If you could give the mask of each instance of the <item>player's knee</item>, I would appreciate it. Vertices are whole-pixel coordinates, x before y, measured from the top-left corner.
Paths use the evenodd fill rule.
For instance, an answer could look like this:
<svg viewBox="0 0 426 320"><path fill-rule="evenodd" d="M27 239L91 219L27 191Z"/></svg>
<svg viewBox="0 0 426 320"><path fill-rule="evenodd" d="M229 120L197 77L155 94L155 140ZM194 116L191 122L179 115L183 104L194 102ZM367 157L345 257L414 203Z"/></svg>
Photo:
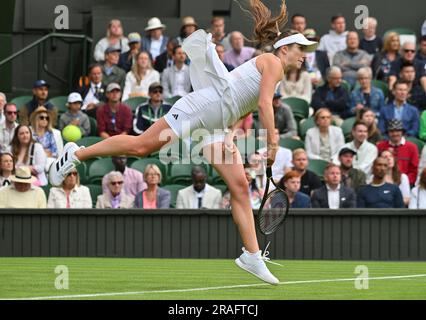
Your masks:
<svg viewBox="0 0 426 320"><path fill-rule="evenodd" d="M245 197L249 195L249 187L247 179L244 177L245 178L235 179L233 182L231 186L229 186L230 190L231 196L235 198L235 197L239 198L241 197Z"/></svg>
<svg viewBox="0 0 426 320"><path fill-rule="evenodd" d="M131 148L131 152L130 152L132 156L142 157L146 155L147 151L147 149L145 145L140 143L136 137L135 138L131 143L130 150Z"/></svg>

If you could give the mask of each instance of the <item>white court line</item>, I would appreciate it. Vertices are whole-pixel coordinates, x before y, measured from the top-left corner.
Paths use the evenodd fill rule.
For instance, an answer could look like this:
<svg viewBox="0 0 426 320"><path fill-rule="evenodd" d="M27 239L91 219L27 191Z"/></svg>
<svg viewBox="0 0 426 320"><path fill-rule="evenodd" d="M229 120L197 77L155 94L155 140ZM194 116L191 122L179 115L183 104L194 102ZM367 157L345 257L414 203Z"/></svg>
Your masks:
<svg viewBox="0 0 426 320"><path fill-rule="evenodd" d="M60 299L86 298L101 297L105 297L129 295L138 295L158 293L176 293L189 292L204 291L217 290L230 289L254 287L267 286L272 286L266 283L261 283L257 284L238 285L228 286L211 287L201 288L180 289L168 290L160 290L144 291L124 292L106 293L86 294L70 295L54 296L36 297L32 297L12 299L0 299L1 300L37 300ZM311 280L293 281L281 282L278 284L283 285L296 284L315 283L338 282L343 282L359 280L359 278L344 278L342 279L333 279ZM413 278L426 277L426 274L419 274L417 275L391 276L379 277L375 277L363 278L363 280L377 280L398 279Z"/></svg>

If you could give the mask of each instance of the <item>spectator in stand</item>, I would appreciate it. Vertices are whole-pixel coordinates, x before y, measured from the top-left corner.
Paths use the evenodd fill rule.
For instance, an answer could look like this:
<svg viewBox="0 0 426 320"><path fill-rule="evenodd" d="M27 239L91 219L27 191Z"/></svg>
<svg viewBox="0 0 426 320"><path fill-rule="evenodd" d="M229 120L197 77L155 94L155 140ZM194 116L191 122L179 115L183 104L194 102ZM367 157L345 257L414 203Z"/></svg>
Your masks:
<svg viewBox="0 0 426 320"><path fill-rule="evenodd" d="M61 115L59 122L58 128L62 131L65 127L69 125L73 125L78 126L83 136L88 136L90 133L90 122L87 114L84 113L80 110L83 102L81 95L78 93L74 92L70 93L67 99L67 103L68 111Z"/></svg>
<svg viewBox="0 0 426 320"><path fill-rule="evenodd" d="M314 109L316 111L321 108L328 108L333 116L333 121L339 126L343 123L343 119L352 116L350 108L350 96L347 90L341 85L342 81L342 74L340 68L333 65L327 72L327 83L316 89L313 95L311 105Z"/></svg>
<svg viewBox="0 0 426 320"><path fill-rule="evenodd" d="M92 200L89 188L80 184L80 178L77 170L73 169L65 178L61 186L62 187L52 187L50 190L47 204L47 208L92 208Z"/></svg>
<svg viewBox="0 0 426 320"><path fill-rule="evenodd" d="M118 83L123 88L126 78L126 74L124 70L118 67L117 63L118 64L120 53L119 49L111 48L107 48L105 51L105 62L102 67L103 76L102 77L102 81L103 85L107 87L111 83Z"/></svg>
<svg viewBox="0 0 426 320"><path fill-rule="evenodd" d="M364 22L365 29L361 29L364 35L360 42L360 49L365 51L372 56L382 51L383 46L383 42L380 36L377 36L376 32L378 21L373 17L368 17Z"/></svg>
<svg viewBox="0 0 426 320"><path fill-rule="evenodd" d="M290 204L290 208L311 208L311 200L309 196L302 192L300 192L301 182L301 174L297 171L293 170L286 173L282 179L280 180L279 185L286 193L288 197Z"/></svg>
<svg viewBox="0 0 426 320"><path fill-rule="evenodd" d="M275 181L279 181L283 177L286 172L290 171L293 166L292 161L292 153L289 149L279 146L277 151L275 161L272 166L272 174ZM279 130L274 128L275 137L276 141L279 141ZM259 154L266 154L267 148L265 147L258 150ZM266 183L266 180L263 182Z"/></svg>
<svg viewBox="0 0 426 320"><path fill-rule="evenodd" d="M374 161L372 171L373 175L373 179L371 183L363 187L358 191L357 198L357 208L404 208L404 204L401 192L398 186L386 182L385 179L388 168L388 161L381 157L379 157Z"/></svg>
<svg viewBox="0 0 426 320"><path fill-rule="evenodd" d="M417 137L419 132L419 122L420 118L418 109L414 106L410 105L407 101L408 93L408 86L406 82L398 81L395 85L393 90L393 94L395 97L394 101L381 109L379 120L379 128L382 133L387 132L387 125L390 120L396 119L401 121L407 136Z"/></svg>
<svg viewBox="0 0 426 320"><path fill-rule="evenodd" d="M294 166L293 165L293 170L297 171L301 177L301 184L300 191L310 197L313 190L317 189L322 186L321 179L313 172L307 169L309 164L308 156L304 149L299 148L293 151L293 158L292 162Z"/></svg>
<svg viewBox="0 0 426 320"><path fill-rule="evenodd" d="M10 179L15 172L15 165L13 155L10 153L6 152L0 154L0 188L11 184L11 180Z"/></svg>
<svg viewBox="0 0 426 320"><path fill-rule="evenodd" d="M374 55L371 66L372 68L374 78L381 81L388 82L391 70L391 64L400 58L400 54L399 53L401 48L399 34L395 32L390 32L384 39L384 43L382 51Z"/></svg>
<svg viewBox="0 0 426 320"><path fill-rule="evenodd" d="M163 88L159 82L153 82L149 87L149 94L148 92L150 98L147 103L138 106L135 112L135 116L133 122L133 131L137 134L141 134L145 131L154 123L158 120L170 110L172 106L168 104L163 102Z"/></svg>
<svg viewBox="0 0 426 320"><path fill-rule="evenodd" d="M162 180L162 174L160 169L154 164L148 164L145 168L143 175L145 180L147 184L147 188L141 192L137 193L135 197L135 208L152 209L159 209L170 208L171 198L171 194L168 190L158 187Z"/></svg>
<svg viewBox="0 0 426 320"><path fill-rule="evenodd" d="M387 160L388 161L388 165L385 177L385 181L388 183L397 185L399 188L403 197L404 206L408 206L410 199L410 185L408 177L406 174L400 172L399 168L395 162L395 158L390 150L384 150L380 152L379 156Z"/></svg>
<svg viewBox="0 0 426 320"><path fill-rule="evenodd" d="M174 65L167 68L163 71L161 82L164 89L163 94L165 99L171 98L176 96L183 97L191 91L191 84L189 71L189 67L185 63L187 57L181 46L176 46L173 50L173 57Z"/></svg>
<svg viewBox="0 0 426 320"><path fill-rule="evenodd" d="M8 150L18 124L16 121L17 119L17 114L18 114L16 105L12 103L7 103L4 108L5 117L5 121L3 125L0 125L0 153L6 152Z"/></svg>
<svg viewBox="0 0 426 320"><path fill-rule="evenodd" d="M404 137L404 128L402 122L396 119L394 119L389 122L387 129L388 131L389 140L385 140L381 142L377 145L379 153L385 150L390 150L393 154L397 162L400 171L408 176L410 183L410 185L414 185L417 177L418 172L419 160L419 152L417 147L414 143L407 141Z"/></svg>
<svg viewBox="0 0 426 320"><path fill-rule="evenodd" d="M422 36L426 36L426 20L425 20L422 25L421 30L421 34Z"/></svg>
<svg viewBox="0 0 426 320"><path fill-rule="evenodd" d="M356 208L356 196L354 190L343 185L342 182L341 170L339 166L329 163L324 172L324 176L325 184L319 188L313 191L311 198L312 206L314 208L327 208L331 209L350 208Z"/></svg>
<svg viewBox="0 0 426 320"><path fill-rule="evenodd" d="M161 74L166 68L173 66L174 62L173 61L173 49L180 44L178 42L176 39L169 39L166 46L166 51L159 55L155 61L154 68L156 70Z"/></svg>
<svg viewBox="0 0 426 320"><path fill-rule="evenodd" d="M166 51L166 46L169 38L163 34L166 27L165 25L161 23L160 18L154 17L148 20L147 26L145 30L148 34L142 38L142 50L149 52L151 56L153 61L155 61L157 57L165 51Z"/></svg>
<svg viewBox="0 0 426 320"><path fill-rule="evenodd" d="M408 96L407 101L414 106L420 111L425 110L426 108L426 92L421 85L415 83L416 73L414 66L411 62L404 62L401 68L399 81L405 82L408 87ZM395 99L392 94L389 100Z"/></svg>
<svg viewBox="0 0 426 320"><path fill-rule="evenodd" d="M18 208L41 209L46 208L46 197L44 191L40 188L33 185L37 179L32 176L30 167L20 167L16 169L16 173L10 177L12 184L0 189L0 208Z"/></svg>
<svg viewBox="0 0 426 320"><path fill-rule="evenodd" d="M160 76L159 72L153 69L152 64L149 53L145 51L140 51L136 56L136 63L132 67L131 71L127 73L125 83L122 99L124 101L128 100L129 98L142 96L143 97L148 97L148 88L152 83L160 81Z"/></svg>
<svg viewBox="0 0 426 320"><path fill-rule="evenodd" d="M113 48L117 49L122 52L129 51L128 40L124 35L122 26L121 21L117 19L114 19L109 22L106 37L103 38L96 44L94 52L94 59L98 62L102 62L106 60L105 53L106 48Z"/></svg>
<svg viewBox="0 0 426 320"><path fill-rule="evenodd" d="M307 130L305 141L305 146L309 159L321 159L330 162L344 144L344 137L341 128L331 125L331 120L332 116L329 110L325 108L320 108L315 112L314 118L316 126Z"/></svg>
<svg viewBox="0 0 426 320"><path fill-rule="evenodd" d="M81 110L89 115L87 116L96 117L96 108L102 103L106 102L106 95L105 97L106 86L102 83L103 77L103 72L102 65L98 64L93 64L88 67L89 71L87 83L83 83L82 80L76 91L82 96L83 100Z"/></svg>
<svg viewBox="0 0 426 320"><path fill-rule="evenodd" d="M47 109L43 107L39 107L32 113L31 118L31 130L33 134L34 141L39 143L42 145L47 158L46 163L46 171L48 170L52 162L62 153L63 147L63 142L61 132L53 127L51 118Z"/></svg>
<svg viewBox="0 0 426 320"><path fill-rule="evenodd" d="M136 62L136 57L140 51L141 47L141 37L139 33L135 32L128 34L128 42L130 49L127 51L121 53L119 58L118 67L119 67L125 71L126 73L130 71L132 67Z"/></svg>
<svg viewBox="0 0 426 320"><path fill-rule="evenodd" d="M33 94L33 99L24 106L19 110L19 123L21 124L30 125L30 119L31 115L38 107L43 106L50 112L52 119L53 126L56 126L58 111L59 110L48 101L49 89L50 85L46 81L42 80L38 80L34 83L32 92Z"/></svg>
<svg viewBox="0 0 426 320"><path fill-rule="evenodd" d="M207 175L203 166L194 166L192 170L192 185L179 191L177 196L176 207L178 209L195 209L197 208L218 209L220 206L222 196L221 191L213 187L206 183L207 179Z"/></svg>
<svg viewBox="0 0 426 320"><path fill-rule="evenodd" d="M286 71L284 78L281 82L280 87L280 93L284 98L293 97L299 98L304 100L310 104L312 97L312 88L311 79L307 71L302 69L295 66L289 66Z"/></svg>
<svg viewBox="0 0 426 320"><path fill-rule="evenodd" d="M124 181L123 188L124 192L128 195L134 197L139 193L146 189L147 187L146 183L145 183L143 174L137 170L131 168L127 166L127 157L123 155L121 156L116 156L112 157L112 162L116 171L121 173L123 176L123 183ZM108 186L108 180L105 175L102 180L102 184L103 192L107 192Z"/></svg>
<svg viewBox="0 0 426 320"><path fill-rule="evenodd" d="M373 86L372 85L372 71L370 67L362 67L357 72L358 81L360 86L352 91L351 96L351 112L356 115L361 109L368 108L372 109L376 115L379 115L381 109L385 104L384 100L385 98L383 92L379 89Z"/></svg>
<svg viewBox="0 0 426 320"><path fill-rule="evenodd" d="M0 92L0 126L2 126L4 124L5 120L4 108L7 103L6 95L2 92Z"/></svg>
<svg viewBox="0 0 426 320"><path fill-rule="evenodd" d="M401 57L393 61L391 65L391 69L388 82L389 88L392 89L397 81L403 64L407 62L411 62L414 66L416 73L415 84L420 84L426 92L426 71L425 64L421 61L420 61L415 58L416 52L416 44L412 42L406 42L402 45L401 52Z"/></svg>
<svg viewBox="0 0 426 320"><path fill-rule="evenodd" d="M409 206L409 209L426 209L426 168L424 168L421 172L419 182L417 186L412 189L411 194Z"/></svg>
<svg viewBox="0 0 426 320"><path fill-rule="evenodd" d="M420 40L420 44L419 49L416 55L415 59L424 63L425 65L426 63L426 35L422 35L421 39Z"/></svg>
<svg viewBox="0 0 426 320"><path fill-rule="evenodd" d="M256 151L248 156L248 162L250 165L250 169L251 167L254 171L256 175L256 184L258 187L263 189L264 185L265 180L266 182L265 173L265 168L262 157L259 152Z"/></svg>
<svg viewBox="0 0 426 320"><path fill-rule="evenodd" d="M357 72L360 68L365 67L369 67L371 63L371 57L366 51L359 49L359 37L357 32L351 31L347 33L347 45L346 49L337 52L332 60L334 65L340 67L342 71L343 79L348 82L351 86L355 85L357 78Z"/></svg>
<svg viewBox="0 0 426 320"><path fill-rule="evenodd" d="M339 51L346 49L347 32L345 31L346 27L345 17L340 14L336 14L338 15L333 16L331 20L331 24L332 30L328 31L330 33L325 35L321 38L318 50L326 51L328 55L329 61L333 61L334 55Z"/></svg>
<svg viewBox="0 0 426 320"><path fill-rule="evenodd" d="M198 29L198 25L195 20L192 16L187 16L182 19L182 25L180 30L180 34L176 39L179 45L182 45L184 40L194 32Z"/></svg>
<svg viewBox="0 0 426 320"><path fill-rule="evenodd" d="M107 183L108 189L102 193L104 194L99 195L97 199L96 208L102 208L100 209L109 208L115 209L126 208L134 208L134 197L126 194L123 188L124 179L122 173L117 171L112 171L105 176Z"/></svg>
<svg viewBox="0 0 426 320"><path fill-rule="evenodd" d="M111 136L122 134L129 134L132 128L132 117L133 117L131 109L127 105L120 103L121 93L121 88L119 84L115 83L110 83L106 89L108 102L97 109L97 123L99 136L105 139Z"/></svg>
<svg viewBox="0 0 426 320"><path fill-rule="evenodd" d="M353 163L354 157L357 153L357 152L349 148L345 147L340 150L339 155L339 159L342 178L342 184L346 187L351 188L356 191L362 186L366 184L366 174L363 172L353 167Z"/></svg>
<svg viewBox="0 0 426 320"><path fill-rule="evenodd" d="M376 114L369 108L365 108L361 109L357 112L356 121L360 121L365 122L368 128L368 136L367 141L375 145L380 141L382 140L382 136L380 131L377 126L376 121Z"/></svg>
<svg viewBox="0 0 426 320"><path fill-rule="evenodd" d="M368 133L368 129L367 124L361 121L356 121L353 125L352 130L352 134L353 140L347 143L342 146L342 150L347 148L355 151L356 156L353 162L353 168L358 169L367 175L370 173L372 165L378 154L377 147L373 144L367 141ZM337 156L334 160L335 163L339 163ZM339 156L340 158L340 151Z"/></svg>
<svg viewBox="0 0 426 320"><path fill-rule="evenodd" d="M223 45L219 43L218 45L217 43L215 48L218 55L220 59L223 63L228 71L231 72L234 68L233 66L225 62L224 61L225 53L225 49Z"/></svg>
<svg viewBox="0 0 426 320"><path fill-rule="evenodd" d="M277 92L274 94L273 101L274 119L275 125L279 132L281 138L288 138L301 139L297 134L297 127L293 112L291 108L281 100L281 94Z"/></svg>
<svg viewBox="0 0 426 320"><path fill-rule="evenodd" d="M210 31L212 34L212 41L216 44L221 44L225 47L225 52L232 49L230 42L230 34L225 33L225 21L224 17L215 16L211 21L211 27Z"/></svg>
<svg viewBox="0 0 426 320"><path fill-rule="evenodd" d="M45 174L45 170L47 158L42 145L34 141L32 133L30 127L23 125L19 125L16 129L15 134L11 142L10 150L14 157L15 165L16 167L25 166L29 166L32 175L37 176L36 186L43 186L47 184L47 179Z"/></svg>
<svg viewBox="0 0 426 320"><path fill-rule="evenodd" d="M327 69L331 68L328 56L326 52L321 50L317 50L313 52L306 53L305 67L310 76L312 85L315 87L317 87L322 84L326 78ZM311 41L319 42L319 38L318 38L314 29L306 29L304 34L307 39Z"/></svg>
<svg viewBox="0 0 426 320"><path fill-rule="evenodd" d="M305 32L307 24L306 22L306 18L304 15L297 13L291 17L291 29L303 34Z"/></svg>
<svg viewBox="0 0 426 320"><path fill-rule="evenodd" d="M225 52L224 62L231 65L236 68L253 57L255 50L254 48L244 46L244 37L242 33L238 31L231 32L230 39L231 49Z"/></svg>

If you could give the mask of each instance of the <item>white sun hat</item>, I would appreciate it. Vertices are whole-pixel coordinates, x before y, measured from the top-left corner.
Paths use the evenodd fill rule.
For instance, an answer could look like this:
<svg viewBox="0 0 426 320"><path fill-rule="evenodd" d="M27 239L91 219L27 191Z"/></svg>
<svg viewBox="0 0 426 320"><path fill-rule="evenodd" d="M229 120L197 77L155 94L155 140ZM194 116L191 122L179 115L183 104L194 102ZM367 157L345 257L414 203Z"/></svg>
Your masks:
<svg viewBox="0 0 426 320"><path fill-rule="evenodd" d="M147 28L146 26L145 31L148 31L161 28L163 29L167 27L165 25L161 23L160 19L156 17L154 17L148 20Z"/></svg>
<svg viewBox="0 0 426 320"><path fill-rule="evenodd" d="M308 52L313 52L317 49L318 45L318 42L308 40L303 34L299 33L283 38L279 40L273 45L274 49L278 49L280 47L285 45L298 44L302 45L306 47L305 51Z"/></svg>

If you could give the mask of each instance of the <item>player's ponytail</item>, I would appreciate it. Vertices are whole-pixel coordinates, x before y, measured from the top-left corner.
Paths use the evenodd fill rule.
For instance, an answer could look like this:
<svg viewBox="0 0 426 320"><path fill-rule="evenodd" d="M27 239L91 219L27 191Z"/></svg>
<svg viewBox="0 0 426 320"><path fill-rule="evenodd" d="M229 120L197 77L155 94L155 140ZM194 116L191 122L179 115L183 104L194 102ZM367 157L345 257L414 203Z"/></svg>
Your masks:
<svg viewBox="0 0 426 320"><path fill-rule="evenodd" d="M262 47L273 44L279 39L287 35L280 32L288 21L287 10L285 0L282 0L281 5L279 16L273 17L271 11L259 0L250 0L250 9L249 9L254 21L254 26L253 37L255 41L257 41L259 46Z"/></svg>

